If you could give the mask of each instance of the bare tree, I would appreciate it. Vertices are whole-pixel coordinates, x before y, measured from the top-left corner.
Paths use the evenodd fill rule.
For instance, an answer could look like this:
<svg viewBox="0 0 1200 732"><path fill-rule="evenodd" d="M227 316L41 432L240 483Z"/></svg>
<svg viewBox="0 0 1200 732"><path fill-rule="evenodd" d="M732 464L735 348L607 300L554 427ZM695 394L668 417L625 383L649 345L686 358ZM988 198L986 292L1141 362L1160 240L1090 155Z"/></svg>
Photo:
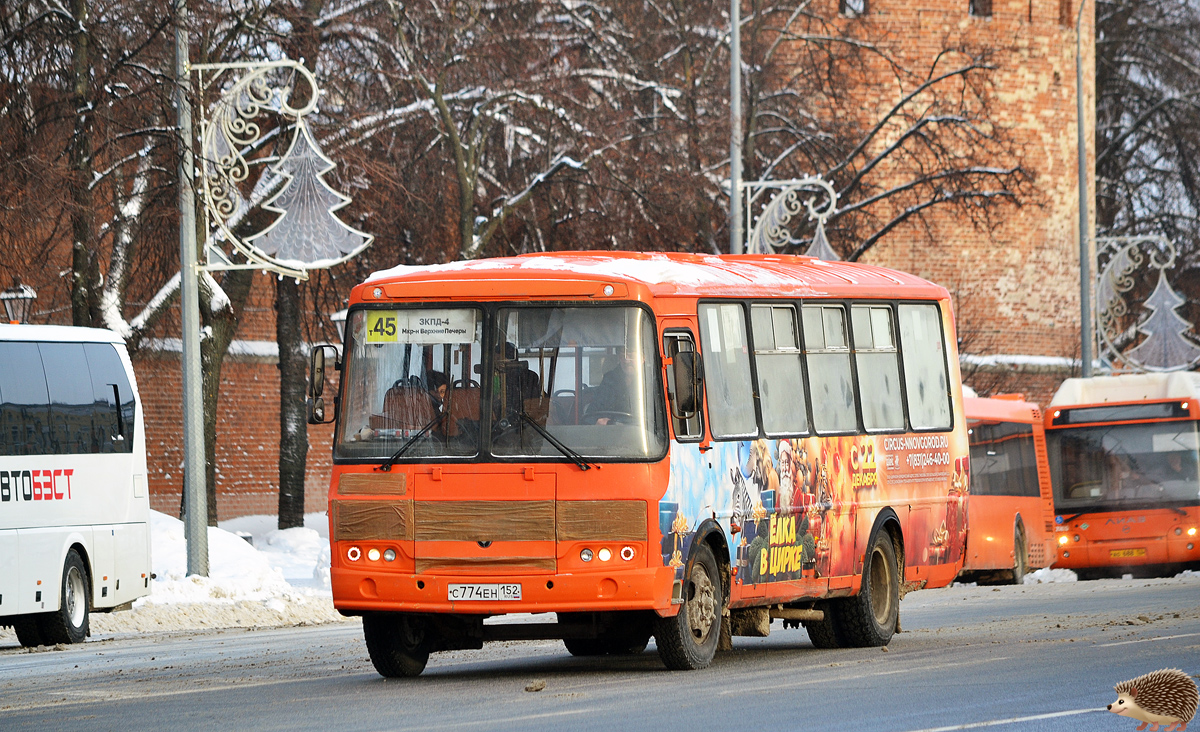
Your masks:
<svg viewBox="0 0 1200 732"><path fill-rule="evenodd" d="M849 22L817 13L810 2L771 4L763 2L749 20L748 71L749 105L745 169L761 178L789 178L817 174L832 182L839 195L838 206L829 220L831 241L849 260L858 260L902 224L920 222L935 208L954 207L959 218L985 228L993 227L998 207L1021 204L1030 194L1019 148L993 118L992 74L1004 59L1005 50L976 48L947 39L932 61L911 60L903 39L893 38L864 18Z"/></svg>
<svg viewBox="0 0 1200 732"><path fill-rule="evenodd" d="M1192 2L1155 2L1151 0L1102 0L1096 4L1096 196L1098 237L1161 234L1174 242L1181 252L1173 280L1190 298L1179 310L1193 323L1200 321L1200 185L1196 163L1200 153L1200 7Z"/></svg>

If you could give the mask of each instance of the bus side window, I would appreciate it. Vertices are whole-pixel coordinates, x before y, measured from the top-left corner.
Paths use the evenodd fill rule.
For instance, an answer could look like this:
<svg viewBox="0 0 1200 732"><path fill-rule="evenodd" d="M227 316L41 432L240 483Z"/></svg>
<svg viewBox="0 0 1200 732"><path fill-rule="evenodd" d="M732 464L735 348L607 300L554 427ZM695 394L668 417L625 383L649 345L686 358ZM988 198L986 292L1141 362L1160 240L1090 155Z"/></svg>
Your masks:
<svg viewBox="0 0 1200 732"><path fill-rule="evenodd" d="M98 444L94 439L93 417L94 396L90 379L80 378L89 371L82 343L39 343L49 393L52 447L57 454L82 454L98 451Z"/></svg>
<svg viewBox="0 0 1200 732"><path fill-rule="evenodd" d="M123 365L114 347L106 343L90 343L83 345L90 373L93 398L93 418L96 434L96 451L104 453L115 452L131 452L132 448L135 414L134 396Z"/></svg>
<svg viewBox="0 0 1200 732"><path fill-rule="evenodd" d="M37 344L30 342L0 342L0 455L42 455L50 452L48 439L49 419L49 402L45 377Z"/></svg>
<svg viewBox="0 0 1200 732"><path fill-rule="evenodd" d="M978 495L1036 497L1040 495L1037 473L1032 426L1027 424L1007 422L992 424L974 424L969 437L972 475L971 492Z"/></svg>
<svg viewBox="0 0 1200 732"><path fill-rule="evenodd" d="M807 433L808 427L800 349L798 340L796 311L792 305L776 306L754 305L751 309L756 371L764 432L769 437L789 436Z"/></svg>
<svg viewBox="0 0 1200 732"><path fill-rule="evenodd" d="M714 439L737 439L758 436L758 428L753 399L745 315L741 302L703 304L698 307L706 384L709 425Z"/></svg>
<svg viewBox="0 0 1200 732"><path fill-rule="evenodd" d="M905 427L899 375L899 364L890 306L854 305L852 309L852 321L855 358L864 424L867 431L901 430Z"/></svg>
<svg viewBox="0 0 1200 732"><path fill-rule="evenodd" d="M850 351L847 339L844 308L834 305L805 305L803 309L804 343L807 359L809 387L815 429L818 433L851 432L858 430L855 410L855 395L850 366Z"/></svg>
<svg viewBox="0 0 1200 732"><path fill-rule="evenodd" d="M666 356L674 362L678 361L681 365L667 367L667 379L669 404L676 438L681 441L697 441L703 438L704 432L702 417L703 389L703 376L699 357L691 331L668 331L664 336L664 349ZM691 369L696 375L696 386L691 393L691 405L681 405L676 384L676 372L682 373L688 369L681 367L685 361L690 361ZM686 409L680 407L691 407Z"/></svg>
<svg viewBox="0 0 1200 732"><path fill-rule="evenodd" d="M901 346L910 421L914 430L950 429L952 422L948 373L939 310L935 304L901 304L899 308Z"/></svg>

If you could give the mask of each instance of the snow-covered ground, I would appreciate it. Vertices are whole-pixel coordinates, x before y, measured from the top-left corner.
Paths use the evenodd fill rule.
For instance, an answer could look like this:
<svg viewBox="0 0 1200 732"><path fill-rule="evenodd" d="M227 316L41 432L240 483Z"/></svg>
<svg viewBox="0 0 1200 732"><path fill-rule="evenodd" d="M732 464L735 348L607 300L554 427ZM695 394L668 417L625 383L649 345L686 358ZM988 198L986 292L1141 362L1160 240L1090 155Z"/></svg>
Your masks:
<svg viewBox="0 0 1200 732"><path fill-rule="evenodd" d="M209 577L187 576L187 556L183 522L159 512L151 512L152 562L154 575L150 595L136 601L132 610L108 614L93 613L90 622L93 636L115 633L234 627L257 627L323 623L347 620L334 610L329 585L329 557L327 520L324 514L307 514L304 527L277 531L275 516L250 516L227 521L208 529L209 557ZM14 639L11 629L0 629L0 641Z"/></svg>

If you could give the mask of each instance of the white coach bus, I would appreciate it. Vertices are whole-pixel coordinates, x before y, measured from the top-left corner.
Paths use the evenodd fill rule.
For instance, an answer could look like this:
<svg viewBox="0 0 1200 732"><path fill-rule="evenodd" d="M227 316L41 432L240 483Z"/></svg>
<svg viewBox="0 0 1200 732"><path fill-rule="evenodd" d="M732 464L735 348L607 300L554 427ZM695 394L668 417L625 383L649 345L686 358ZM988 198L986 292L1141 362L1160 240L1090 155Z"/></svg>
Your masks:
<svg viewBox="0 0 1200 732"><path fill-rule="evenodd" d="M0 325L0 626L13 626L22 646L82 642L89 633L89 611L107 612L127 607L134 599L149 593L150 569L149 505L143 416L130 360L120 336L106 330L56 326Z"/></svg>

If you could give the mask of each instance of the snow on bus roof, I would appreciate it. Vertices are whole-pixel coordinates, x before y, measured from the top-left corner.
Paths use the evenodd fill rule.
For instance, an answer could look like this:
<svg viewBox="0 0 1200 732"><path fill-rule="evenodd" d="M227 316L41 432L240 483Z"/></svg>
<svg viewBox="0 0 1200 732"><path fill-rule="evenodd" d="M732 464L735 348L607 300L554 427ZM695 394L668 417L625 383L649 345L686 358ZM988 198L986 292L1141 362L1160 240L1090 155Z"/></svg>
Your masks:
<svg viewBox="0 0 1200 732"><path fill-rule="evenodd" d="M387 280L427 280L431 277L461 273L466 275L531 277L564 274L639 282L662 294L705 291L744 287L748 284L778 288L783 292L813 293L850 286L861 285L889 288L924 289L935 285L914 275L860 263L830 262L803 256L779 255L708 255L681 253L600 252L589 251L529 254L513 257L460 261L445 264L414 266L402 265L370 274L365 283Z"/></svg>
<svg viewBox="0 0 1200 732"><path fill-rule="evenodd" d="M0 324L0 341L80 342L101 342L124 343L123 337L108 329L56 325Z"/></svg>
<svg viewBox="0 0 1200 732"><path fill-rule="evenodd" d="M1128 374L1065 379L1048 406L1053 407L1075 405L1179 399L1200 399L1200 374L1192 372L1173 372L1165 373Z"/></svg>

